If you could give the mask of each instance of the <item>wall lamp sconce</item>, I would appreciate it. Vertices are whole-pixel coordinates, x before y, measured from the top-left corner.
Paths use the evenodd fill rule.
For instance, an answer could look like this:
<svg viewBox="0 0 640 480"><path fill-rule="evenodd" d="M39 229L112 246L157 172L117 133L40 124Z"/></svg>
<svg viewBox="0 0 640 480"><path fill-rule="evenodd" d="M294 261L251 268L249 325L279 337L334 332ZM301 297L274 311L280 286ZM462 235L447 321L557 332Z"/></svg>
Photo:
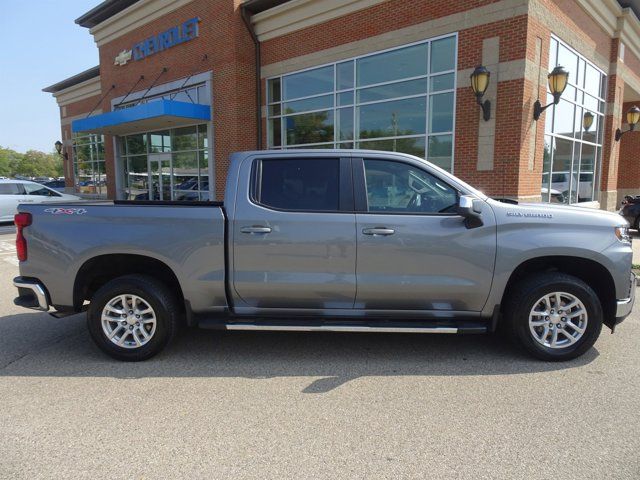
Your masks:
<svg viewBox="0 0 640 480"><path fill-rule="evenodd" d="M561 66L556 66L548 76L549 89L553 97L553 102L543 107L538 99L534 104L534 112L533 117L536 122L544 110L553 105L557 105L559 102L562 94L567 86L569 73Z"/></svg>
<svg viewBox="0 0 640 480"><path fill-rule="evenodd" d="M585 132L588 132L593 124L594 119L594 115L590 112L587 111L583 116L583 128Z"/></svg>
<svg viewBox="0 0 640 480"><path fill-rule="evenodd" d="M490 78L490 72L483 66L477 66L470 76L472 89L476 97L476 101L481 108L483 113L483 119L486 121L490 120L491 104L489 100L481 101L488 87Z"/></svg>
<svg viewBox="0 0 640 480"><path fill-rule="evenodd" d="M626 119L629 126L629 130L623 132L619 127L615 133L615 141L619 141L622 136L626 133L630 131L634 131L636 125L640 119L640 109L636 106L632 106L634 107L630 108L626 115Z"/></svg>
<svg viewBox="0 0 640 480"><path fill-rule="evenodd" d="M56 150L59 155L62 155L65 160L69 159L68 158L68 154L67 153L63 151L63 146L62 142L58 140L59 141L56 141L54 145Z"/></svg>

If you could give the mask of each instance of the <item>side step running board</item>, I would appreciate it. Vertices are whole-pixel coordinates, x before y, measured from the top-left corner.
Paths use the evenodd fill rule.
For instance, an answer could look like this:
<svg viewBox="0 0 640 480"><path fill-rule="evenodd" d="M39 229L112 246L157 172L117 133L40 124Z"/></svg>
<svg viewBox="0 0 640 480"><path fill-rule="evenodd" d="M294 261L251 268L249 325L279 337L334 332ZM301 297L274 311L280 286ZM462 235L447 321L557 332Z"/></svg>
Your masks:
<svg viewBox="0 0 640 480"><path fill-rule="evenodd" d="M224 326L228 330L245 330L268 331L297 331L306 332L317 331L340 332L366 332L377 333L381 332L402 333L438 333L455 334L459 332L458 327L442 327L438 326L428 327L395 327L391 326L387 327L375 326L345 325L274 325L260 324L235 323Z"/></svg>
<svg viewBox="0 0 640 480"><path fill-rule="evenodd" d="M346 320L342 321L330 320L319 321L315 319L284 319L280 320L272 319L239 319L201 318L198 322L199 328L242 331L323 332L352 332L375 333L411 333L452 334L487 333L490 325L486 322L469 320L431 321L391 321L387 320L371 321Z"/></svg>

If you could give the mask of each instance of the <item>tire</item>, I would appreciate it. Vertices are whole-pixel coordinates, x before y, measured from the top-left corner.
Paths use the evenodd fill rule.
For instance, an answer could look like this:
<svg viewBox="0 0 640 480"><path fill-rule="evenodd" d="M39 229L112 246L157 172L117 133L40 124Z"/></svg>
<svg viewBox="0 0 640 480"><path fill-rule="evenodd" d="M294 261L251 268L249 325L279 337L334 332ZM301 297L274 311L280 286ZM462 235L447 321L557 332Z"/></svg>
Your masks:
<svg viewBox="0 0 640 480"><path fill-rule="evenodd" d="M165 284L149 276L141 275L126 275L110 281L96 292L91 300L87 315L87 325L92 338L100 349L113 358L124 361L141 361L151 358L165 348L175 336L180 324L180 309L176 297Z"/></svg>
<svg viewBox="0 0 640 480"><path fill-rule="evenodd" d="M579 357L593 346L600 334L603 322L603 312L599 298L591 287L577 277L558 272L533 274L523 279L511 289L505 302L505 327L512 340L536 358L547 361L565 361ZM569 307L569 310L561 310L562 314L558 313L556 292L560 297L560 308ZM554 343L555 334L555 347L550 346Z"/></svg>

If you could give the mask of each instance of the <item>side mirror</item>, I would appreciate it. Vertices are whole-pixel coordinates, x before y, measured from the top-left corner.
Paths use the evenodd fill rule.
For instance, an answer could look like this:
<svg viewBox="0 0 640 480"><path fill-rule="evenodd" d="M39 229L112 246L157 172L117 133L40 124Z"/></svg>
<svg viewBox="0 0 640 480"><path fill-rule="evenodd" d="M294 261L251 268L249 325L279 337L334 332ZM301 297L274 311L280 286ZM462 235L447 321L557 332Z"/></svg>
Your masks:
<svg viewBox="0 0 640 480"><path fill-rule="evenodd" d="M465 226L469 229L478 227L483 225L482 216L482 202L471 195L462 195L459 199L457 209L457 213L461 216L465 218Z"/></svg>

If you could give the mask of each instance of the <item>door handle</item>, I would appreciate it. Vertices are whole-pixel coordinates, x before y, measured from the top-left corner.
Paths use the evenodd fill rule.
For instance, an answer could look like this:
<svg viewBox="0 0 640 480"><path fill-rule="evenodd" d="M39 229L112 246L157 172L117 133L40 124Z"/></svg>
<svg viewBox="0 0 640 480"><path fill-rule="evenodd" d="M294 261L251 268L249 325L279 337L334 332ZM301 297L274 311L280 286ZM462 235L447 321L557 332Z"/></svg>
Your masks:
<svg viewBox="0 0 640 480"><path fill-rule="evenodd" d="M366 228L362 230L362 233L366 235L372 235L376 236L377 235L384 236L393 235L396 231L393 229L381 227L377 227L375 228Z"/></svg>
<svg viewBox="0 0 640 480"><path fill-rule="evenodd" d="M241 233L256 234L264 234L271 233L272 229L270 227L258 226L246 226L241 228Z"/></svg>

